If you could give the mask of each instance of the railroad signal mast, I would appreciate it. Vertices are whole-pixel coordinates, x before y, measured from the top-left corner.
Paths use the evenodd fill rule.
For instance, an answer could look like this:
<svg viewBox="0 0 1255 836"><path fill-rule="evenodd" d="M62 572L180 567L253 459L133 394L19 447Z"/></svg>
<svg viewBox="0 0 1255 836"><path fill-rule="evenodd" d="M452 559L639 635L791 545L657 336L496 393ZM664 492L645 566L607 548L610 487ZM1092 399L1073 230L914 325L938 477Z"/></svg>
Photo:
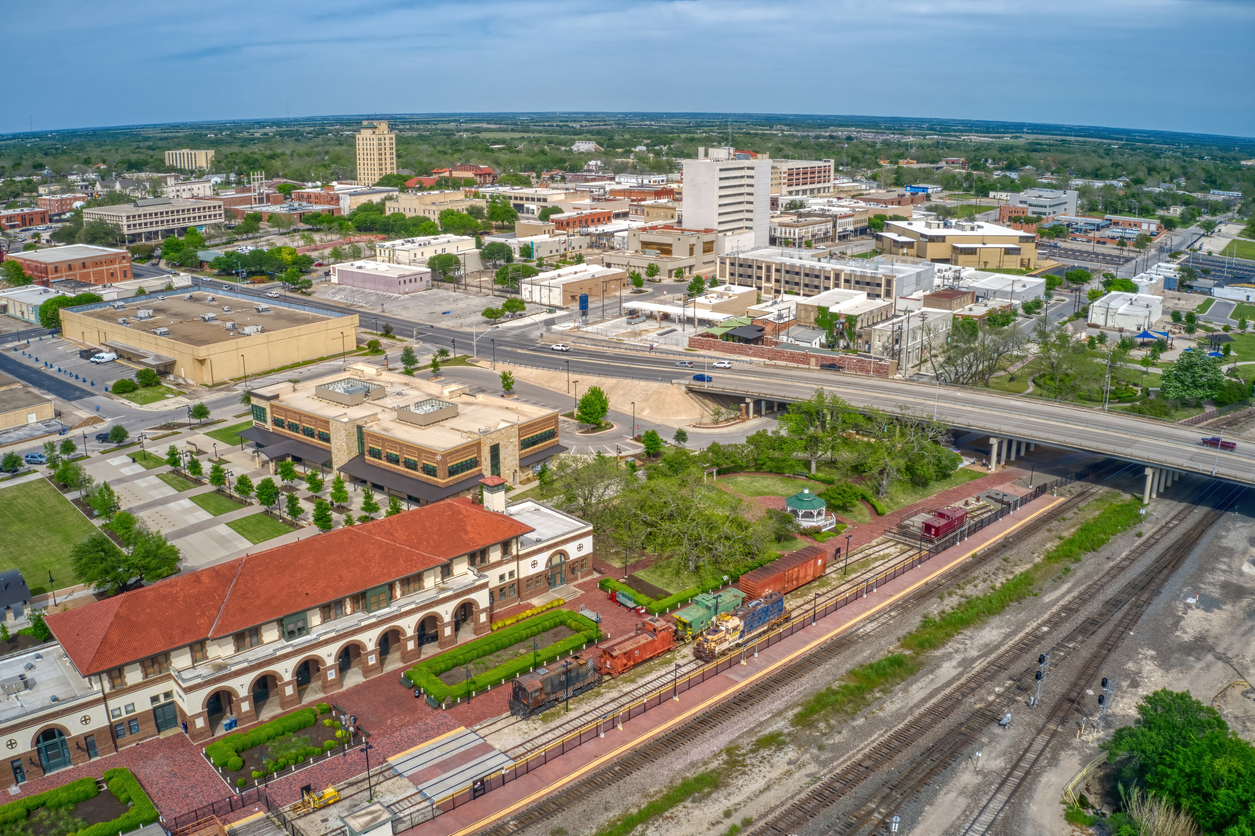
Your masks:
<svg viewBox="0 0 1255 836"><path fill-rule="evenodd" d="M1104 726L1107 714L1114 697L1115 692L1118 684L1118 678L1113 678L1109 681L1107 677L1103 677L1101 681L1102 691L1098 697L1098 703L1100 707L1100 711L1094 732L1095 737L1100 734Z"/></svg>
<svg viewBox="0 0 1255 836"><path fill-rule="evenodd" d="M1029 707L1035 707L1040 704L1044 683L1049 672L1050 658L1050 654L1041 654L1038 659L1039 669L1036 673L1036 692L1029 702Z"/></svg>

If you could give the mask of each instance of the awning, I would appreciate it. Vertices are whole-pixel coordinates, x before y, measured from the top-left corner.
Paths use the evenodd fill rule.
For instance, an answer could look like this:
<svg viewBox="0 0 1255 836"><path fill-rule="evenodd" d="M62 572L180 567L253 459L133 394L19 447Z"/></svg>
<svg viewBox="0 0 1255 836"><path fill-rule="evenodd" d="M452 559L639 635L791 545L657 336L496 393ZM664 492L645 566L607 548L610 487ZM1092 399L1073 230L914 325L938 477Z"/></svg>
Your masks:
<svg viewBox="0 0 1255 836"><path fill-rule="evenodd" d="M258 427L254 426L238 433L238 435L259 445L259 452L272 460L285 456L293 456L320 464L331 460L330 451L310 443L295 439Z"/></svg>
<svg viewBox="0 0 1255 836"><path fill-rule="evenodd" d="M447 486L434 485L421 480L368 462L364 454L359 454L337 469L352 477L371 482L427 502L434 502L455 495L476 485L484 477L482 472Z"/></svg>
<svg viewBox="0 0 1255 836"><path fill-rule="evenodd" d="M752 340L761 339L764 335L764 330L761 326L753 325L741 326L727 332L726 335L737 339L748 340Z"/></svg>
<svg viewBox="0 0 1255 836"><path fill-rule="evenodd" d="M551 457L565 452L570 448L557 444L520 457L519 461L520 467L527 467Z"/></svg>

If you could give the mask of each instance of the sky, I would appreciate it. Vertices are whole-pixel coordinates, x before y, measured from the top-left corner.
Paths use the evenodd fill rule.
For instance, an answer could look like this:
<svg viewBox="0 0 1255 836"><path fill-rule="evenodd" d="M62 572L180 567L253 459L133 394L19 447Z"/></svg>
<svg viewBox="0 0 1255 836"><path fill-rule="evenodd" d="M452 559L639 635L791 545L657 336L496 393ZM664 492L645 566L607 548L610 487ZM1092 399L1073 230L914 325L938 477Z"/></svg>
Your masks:
<svg viewBox="0 0 1255 836"><path fill-rule="evenodd" d="M671 0L219 0L205 4L149 0L49 0L7 4L4 64L31 70L11 77L0 132L211 120L381 113L612 111L842 114L1006 120L1255 136L1255 0Z"/></svg>

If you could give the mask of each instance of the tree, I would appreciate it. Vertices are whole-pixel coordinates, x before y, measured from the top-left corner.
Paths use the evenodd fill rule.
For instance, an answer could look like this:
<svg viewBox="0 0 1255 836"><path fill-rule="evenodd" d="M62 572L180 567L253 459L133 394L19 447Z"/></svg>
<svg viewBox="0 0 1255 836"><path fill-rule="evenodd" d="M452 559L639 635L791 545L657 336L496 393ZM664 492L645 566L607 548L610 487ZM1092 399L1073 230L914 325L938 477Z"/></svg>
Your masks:
<svg viewBox="0 0 1255 836"><path fill-rule="evenodd" d="M456 254L444 253L432 256L428 259L427 266L434 274L444 281L453 282L460 275L461 263Z"/></svg>
<svg viewBox="0 0 1255 836"><path fill-rule="evenodd" d="M851 408L849 404L835 394L827 394L821 387L806 401L790 405L787 413L780 418L779 425L783 433L796 440L798 446L793 456L809 462L810 473L815 474L818 461L835 459L837 450L844 441L843 432L859 428L863 422L860 415Z"/></svg>
<svg viewBox="0 0 1255 836"><path fill-rule="evenodd" d="M343 519L343 526L348 527L355 526L357 519L351 512L346 512ZM369 518L363 518L363 523Z"/></svg>
<svg viewBox="0 0 1255 836"><path fill-rule="evenodd" d="M490 322L494 324L504 316L504 311L499 308L493 307L487 307L482 312L482 316Z"/></svg>
<svg viewBox="0 0 1255 836"><path fill-rule="evenodd" d="M333 526L333 522L331 508L327 501L320 499L316 499L313 517L314 525L323 532L330 531Z"/></svg>
<svg viewBox="0 0 1255 836"><path fill-rule="evenodd" d="M277 464L275 470L285 486L299 478L295 463L289 459L284 459Z"/></svg>
<svg viewBox="0 0 1255 836"><path fill-rule="evenodd" d="M1176 362L1163 371L1160 389L1160 396L1169 400L1184 400L1209 399L1219 390L1224 381L1220 358L1209 357L1203 350L1185 351Z"/></svg>
<svg viewBox="0 0 1255 836"><path fill-rule="evenodd" d="M924 355L935 375L947 383L960 385L987 384L995 373L999 371L1004 360L1023 351L1027 338L1018 327L994 327L967 319L956 320L948 334L938 324L926 323L923 327L925 348Z"/></svg>
<svg viewBox="0 0 1255 836"><path fill-rule="evenodd" d="M676 444L682 445L686 443L688 439L687 431L682 428L678 428L673 437Z"/></svg>
<svg viewBox="0 0 1255 836"><path fill-rule="evenodd" d="M437 355L433 355L431 361L430 359L429 367L432 377L437 377L440 375L441 365L440 359Z"/></svg>
<svg viewBox="0 0 1255 836"><path fill-rule="evenodd" d="M389 497L387 509L385 513L385 517L395 516L403 511L401 502L397 496L393 495Z"/></svg>
<svg viewBox="0 0 1255 836"><path fill-rule="evenodd" d="M402 350L400 354L400 361L404 369L407 374L412 374L414 370L419 364L418 359L412 347L407 344Z"/></svg>
<svg viewBox="0 0 1255 836"><path fill-rule="evenodd" d="M609 410L609 398L599 386L591 386L579 400L575 416L576 420L582 423L597 426L602 424Z"/></svg>
<svg viewBox="0 0 1255 836"><path fill-rule="evenodd" d="M515 381L513 373L508 370L501 372L500 377L502 389L507 394L512 392L515 385Z"/></svg>
<svg viewBox="0 0 1255 836"><path fill-rule="evenodd" d="M545 206L538 213L538 219L543 223L547 222L552 215L559 214L563 214L565 210L556 206Z"/></svg>
<svg viewBox="0 0 1255 836"><path fill-rule="evenodd" d="M348 503L349 497L347 489L341 476L337 473L333 479L329 495L330 500L336 507L341 507Z"/></svg>
<svg viewBox="0 0 1255 836"><path fill-rule="evenodd" d="M363 488L363 499L360 510L366 515L370 515L378 512L380 507L373 493L369 487Z"/></svg>
<svg viewBox="0 0 1255 836"><path fill-rule="evenodd" d="M125 236L119 226L101 218L85 222L75 237L76 243L107 247L115 247L125 243Z"/></svg>
<svg viewBox="0 0 1255 836"><path fill-rule="evenodd" d="M168 447L165 459L165 463L172 468L178 468L180 465L182 460L178 449L176 445L172 444Z"/></svg>
<svg viewBox="0 0 1255 836"><path fill-rule="evenodd" d="M480 250L481 261L487 265L498 266L513 263L514 254L512 248L506 244L501 242L491 242L484 245Z"/></svg>
<svg viewBox="0 0 1255 836"><path fill-rule="evenodd" d="M643 287L644 281L639 271L633 270L629 272L628 277L630 282L634 288L639 289Z"/></svg>
<svg viewBox="0 0 1255 836"><path fill-rule="evenodd" d="M29 285L33 282L33 277L27 273L21 263L13 259L9 259L0 264L0 271L11 286L18 287Z"/></svg>
<svg viewBox="0 0 1255 836"><path fill-rule="evenodd" d="M44 300L39 307L40 325L50 330L55 330L61 327L59 312L62 308L83 305L103 301L99 295L91 293L83 293L72 297L62 296Z"/></svg>
<svg viewBox="0 0 1255 836"><path fill-rule="evenodd" d="M1106 295L1105 291L1100 288L1092 288L1087 291L1086 297L1088 301L1092 303L1101 299Z"/></svg>
<svg viewBox="0 0 1255 836"><path fill-rule="evenodd" d="M226 483L226 478L225 471L220 463L214 462L211 467L208 479L209 483L215 487L223 487Z"/></svg>
<svg viewBox="0 0 1255 836"><path fill-rule="evenodd" d="M302 506L296 493L288 493L286 500L286 509L289 516L293 519L299 518L303 512Z"/></svg>
<svg viewBox="0 0 1255 836"><path fill-rule="evenodd" d="M45 441L42 447L46 465L52 470L59 466L61 458L55 441Z"/></svg>
<svg viewBox="0 0 1255 836"><path fill-rule="evenodd" d="M258 503L265 507L271 507L277 502L280 492L278 487L271 478L267 477L260 480L256 485L255 492Z"/></svg>
<svg viewBox="0 0 1255 836"><path fill-rule="evenodd" d="M1065 272L1064 277L1067 282L1074 285L1079 285L1084 284L1092 280L1092 274L1083 268L1074 268Z"/></svg>
<svg viewBox="0 0 1255 836"><path fill-rule="evenodd" d="M502 198L495 198L490 200L487 209L487 220L497 226L505 226L516 223L519 217L517 212L509 202ZM513 254L511 250L511 259Z"/></svg>
<svg viewBox="0 0 1255 836"><path fill-rule="evenodd" d="M447 234L460 235L473 235L481 230L481 222L469 214L451 209L447 209L440 212L438 218L441 231Z"/></svg>
<svg viewBox="0 0 1255 836"><path fill-rule="evenodd" d="M72 568L78 581L99 590L119 593L176 573L181 561L179 549L168 542L162 534L150 531L130 514L125 512L119 514L111 525L123 544L123 549L119 549L103 532L93 533L75 546L70 555Z"/></svg>
<svg viewBox="0 0 1255 836"><path fill-rule="evenodd" d="M71 438L64 438L60 443L59 448L61 455L68 457L73 455L77 450L77 445Z"/></svg>
<svg viewBox="0 0 1255 836"><path fill-rule="evenodd" d="M77 463L69 460L63 460L58 467L53 476L56 482L68 488L73 487L82 482L83 470ZM21 456L14 452L5 454L3 461L3 469L10 470L19 468L22 464Z"/></svg>
<svg viewBox="0 0 1255 836"><path fill-rule="evenodd" d="M532 265L523 263L512 263L503 265L497 269L494 275L494 280L496 284L506 287L516 287L520 280L538 275L540 271Z"/></svg>
<svg viewBox="0 0 1255 836"><path fill-rule="evenodd" d="M663 450L664 443L661 437L656 431L651 429L645 432L641 437L641 441L646 455L651 457L656 456Z"/></svg>
<svg viewBox="0 0 1255 836"><path fill-rule="evenodd" d="M1139 233L1134 241L1134 245L1137 249L1142 250L1149 246L1152 241L1151 237L1145 233Z"/></svg>
<svg viewBox="0 0 1255 836"><path fill-rule="evenodd" d="M112 518L118 505L117 495L107 482L101 483L96 489L87 495L86 500L89 506L96 512L97 516L102 517L107 520Z"/></svg>
<svg viewBox="0 0 1255 836"><path fill-rule="evenodd" d="M324 481L317 472L311 470L305 474L305 484L310 493L315 495L321 493L324 487Z"/></svg>
<svg viewBox="0 0 1255 836"><path fill-rule="evenodd" d="M203 467L199 459L194 456L191 456L188 461L187 470L189 474L199 478L203 472Z"/></svg>
<svg viewBox="0 0 1255 836"><path fill-rule="evenodd" d="M687 287L687 291L690 296L697 296L702 294L705 290L705 283L702 277L696 275L690 282Z"/></svg>
<svg viewBox="0 0 1255 836"><path fill-rule="evenodd" d="M252 496L255 489L254 484L251 479L247 474L242 474L237 479L234 490L240 497L246 499Z"/></svg>
<svg viewBox="0 0 1255 836"><path fill-rule="evenodd" d="M520 314L525 311L526 305L522 299L516 298L508 298L502 303L501 308L504 313L512 316Z"/></svg>
<svg viewBox="0 0 1255 836"><path fill-rule="evenodd" d="M660 269L656 263L651 262L646 266L645 275L647 278L652 279L659 275Z"/></svg>
<svg viewBox="0 0 1255 836"><path fill-rule="evenodd" d="M248 235L257 233L261 230L262 215L258 212L251 212L245 214L243 218L235 224L235 233L238 235Z"/></svg>
<svg viewBox="0 0 1255 836"><path fill-rule="evenodd" d="M124 426L117 424L110 429L108 437L110 441L115 444L120 444L126 441L129 436L129 432Z"/></svg>
<svg viewBox="0 0 1255 836"><path fill-rule="evenodd" d="M615 458L599 453L591 457L563 455L551 460L552 487L556 504L563 510L595 524L605 523L615 511L611 507L612 501L628 484L628 475Z"/></svg>

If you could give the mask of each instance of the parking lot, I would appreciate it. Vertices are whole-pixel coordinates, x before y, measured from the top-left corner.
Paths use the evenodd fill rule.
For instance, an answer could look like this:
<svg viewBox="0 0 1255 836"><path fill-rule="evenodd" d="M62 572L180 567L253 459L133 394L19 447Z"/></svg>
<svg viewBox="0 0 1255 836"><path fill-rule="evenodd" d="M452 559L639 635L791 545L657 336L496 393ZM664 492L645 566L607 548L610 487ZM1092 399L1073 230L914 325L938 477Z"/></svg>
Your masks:
<svg viewBox="0 0 1255 836"><path fill-rule="evenodd" d="M468 294L442 288L436 288L404 296L326 283L315 290L315 296L339 303L357 306L366 309L359 314L360 327L377 332L378 328L371 320L370 312L386 313L414 320L419 323L470 329L472 325L485 328L489 323L481 314L487 307L499 307L504 299L496 297ZM525 315L545 313L546 307L528 304Z"/></svg>
<svg viewBox="0 0 1255 836"><path fill-rule="evenodd" d="M58 374L81 387L103 392L104 388L119 379L133 377L138 368L119 361L98 365L79 357L79 346L65 339L45 338L41 341L32 341L28 347L20 347L15 351L9 350L8 356L35 367L44 369L48 373Z"/></svg>

